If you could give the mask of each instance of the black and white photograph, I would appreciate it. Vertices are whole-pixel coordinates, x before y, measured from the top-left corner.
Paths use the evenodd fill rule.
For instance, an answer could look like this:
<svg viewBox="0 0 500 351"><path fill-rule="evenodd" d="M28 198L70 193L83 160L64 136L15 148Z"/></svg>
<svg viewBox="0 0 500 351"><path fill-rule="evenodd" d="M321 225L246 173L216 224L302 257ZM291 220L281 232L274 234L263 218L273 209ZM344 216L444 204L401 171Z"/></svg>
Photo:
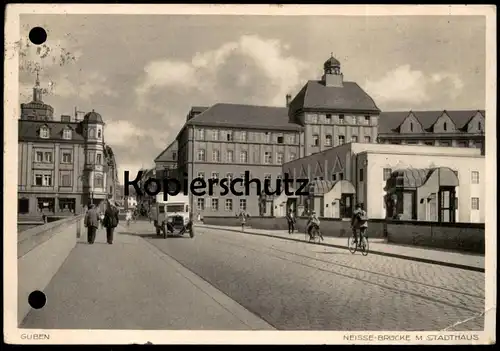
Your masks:
<svg viewBox="0 0 500 351"><path fill-rule="evenodd" d="M409 344L496 344L496 10L495 6L257 5L15 5L6 6L4 125L4 340L11 344Z"/></svg>

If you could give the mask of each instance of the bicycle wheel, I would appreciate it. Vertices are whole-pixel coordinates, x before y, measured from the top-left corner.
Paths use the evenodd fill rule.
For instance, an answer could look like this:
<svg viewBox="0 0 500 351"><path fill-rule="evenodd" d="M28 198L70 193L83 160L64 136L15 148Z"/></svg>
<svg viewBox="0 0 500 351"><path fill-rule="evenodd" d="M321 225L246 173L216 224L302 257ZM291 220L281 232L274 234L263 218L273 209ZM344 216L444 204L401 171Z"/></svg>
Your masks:
<svg viewBox="0 0 500 351"><path fill-rule="evenodd" d="M369 246L368 239L367 237L363 237L361 243L361 247L362 251L361 251L363 256L367 256L369 251Z"/></svg>
<svg viewBox="0 0 500 351"><path fill-rule="evenodd" d="M348 247L349 251L353 254L355 253L357 249L357 245L353 236L352 236L348 238Z"/></svg>

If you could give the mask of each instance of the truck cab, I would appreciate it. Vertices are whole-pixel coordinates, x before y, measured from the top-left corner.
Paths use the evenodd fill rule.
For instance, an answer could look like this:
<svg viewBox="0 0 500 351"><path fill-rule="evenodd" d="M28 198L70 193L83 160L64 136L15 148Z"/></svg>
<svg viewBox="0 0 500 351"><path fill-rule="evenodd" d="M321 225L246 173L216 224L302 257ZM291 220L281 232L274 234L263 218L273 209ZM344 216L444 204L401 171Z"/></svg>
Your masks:
<svg viewBox="0 0 500 351"><path fill-rule="evenodd" d="M177 228L187 226L190 221L190 212L189 199L187 195L179 194L175 196L170 196L169 194L167 201L163 201L163 193L160 193L156 196L156 200L152 207L152 217L157 234L159 235L166 225L168 223Z"/></svg>

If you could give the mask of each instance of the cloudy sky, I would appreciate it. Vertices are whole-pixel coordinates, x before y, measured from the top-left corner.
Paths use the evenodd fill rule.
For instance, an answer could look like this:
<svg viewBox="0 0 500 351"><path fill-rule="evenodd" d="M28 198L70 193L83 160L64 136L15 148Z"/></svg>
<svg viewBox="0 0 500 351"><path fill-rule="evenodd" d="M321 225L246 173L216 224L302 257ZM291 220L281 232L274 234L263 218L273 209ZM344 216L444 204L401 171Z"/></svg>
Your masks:
<svg viewBox="0 0 500 351"><path fill-rule="evenodd" d="M284 106L287 92L294 96L308 79L318 79L322 73L322 65L332 52L341 62L345 80L357 82L371 95L382 110L421 109L485 109L485 17L432 16L426 17L317 17L266 16L68 15L21 15L21 36L26 40L31 27L42 26L48 31L47 49L22 43L20 66L20 103L31 99L31 90L35 78L29 67L36 62L42 66L41 83L50 90L43 100L54 107L56 115L73 114L75 107L83 111L95 110L101 114L106 122L105 139L115 149L121 180L125 169L135 173L138 168L153 165L153 160L177 135L191 106L206 106L219 102Z"/></svg>

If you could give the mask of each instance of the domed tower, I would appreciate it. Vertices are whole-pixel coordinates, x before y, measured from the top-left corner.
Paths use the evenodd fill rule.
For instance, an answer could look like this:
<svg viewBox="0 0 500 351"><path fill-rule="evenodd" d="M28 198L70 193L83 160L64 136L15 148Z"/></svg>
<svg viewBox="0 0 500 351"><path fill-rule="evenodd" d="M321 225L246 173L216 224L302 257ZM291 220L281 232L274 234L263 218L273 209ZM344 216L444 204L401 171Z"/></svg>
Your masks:
<svg viewBox="0 0 500 351"><path fill-rule="evenodd" d="M325 86L334 87L343 87L343 75L341 72L341 64L337 59L333 57L333 52L331 56L324 64L324 74L322 80Z"/></svg>
<svg viewBox="0 0 500 351"><path fill-rule="evenodd" d="M84 178L86 181L83 185L84 191L88 193L89 197L89 202L96 204L107 198L105 165L106 165L104 149L104 139L103 137L104 123L100 114L92 110L92 112L87 113L82 121L83 133L85 140L85 153Z"/></svg>
<svg viewBox="0 0 500 351"><path fill-rule="evenodd" d="M43 89L40 87L39 73L37 70L36 75L35 87L34 85L33 90L33 98L31 102L21 104L21 119L34 120L40 120L53 121L53 116L54 110L52 106L45 104L42 100Z"/></svg>

